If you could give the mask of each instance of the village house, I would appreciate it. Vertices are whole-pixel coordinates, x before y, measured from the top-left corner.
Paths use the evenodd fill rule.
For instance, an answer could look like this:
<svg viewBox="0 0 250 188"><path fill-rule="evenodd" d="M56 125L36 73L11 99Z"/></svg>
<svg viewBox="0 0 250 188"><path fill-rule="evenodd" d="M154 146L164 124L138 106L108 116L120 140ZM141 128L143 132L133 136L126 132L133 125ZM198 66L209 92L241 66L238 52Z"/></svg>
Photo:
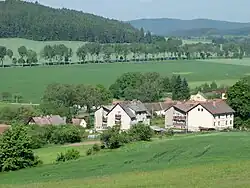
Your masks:
<svg viewBox="0 0 250 188"><path fill-rule="evenodd" d="M167 109L174 104L176 104L173 101L171 102L162 102L148 103L144 103L144 104L148 111L149 112L153 115L160 116L165 116L165 110Z"/></svg>
<svg viewBox="0 0 250 188"><path fill-rule="evenodd" d="M31 125L33 124L42 126L49 125L66 125L66 117L62 117L58 115L46 115L48 116L32 117L28 120L27 124Z"/></svg>
<svg viewBox="0 0 250 188"><path fill-rule="evenodd" d="M150 118L151 114L148 111L144 104L139 101L132 101L130 102L123 102L108 106L101 106L95 113L95 129L98 131L104 130L108 128L108 127L112 127L116 125L120 125L122 131L123 130L127 130L131 128L131 126L140 123L142 123L146 125L150 125Z"/></svg>
<svg viewBox="0 0 250 188"><path fill-rule="evenodd" d="M87 121L86 123L85 119L76 118L72 118L72 124L78 126L82 126L80 127L86 128L87 126Z"/></svg>
<svg viewBox="0 0 250 188"><path fill-rule="evenodd" d="M221 100L210 100L203 102L189 101L177 104L172 106L165 111L165 128L176 128L186 130L193 132L204 130L221 130L229 128L233 128L234 118L234 111L225 101Z"/></svg>
<svg viewBox="0 0 250 188"><path fill-rule="evenodd" d="M192 95L190 96L190 100L193 101L203 102L207 101L207 97L201 92L196 93L198 94Z"/></svg>

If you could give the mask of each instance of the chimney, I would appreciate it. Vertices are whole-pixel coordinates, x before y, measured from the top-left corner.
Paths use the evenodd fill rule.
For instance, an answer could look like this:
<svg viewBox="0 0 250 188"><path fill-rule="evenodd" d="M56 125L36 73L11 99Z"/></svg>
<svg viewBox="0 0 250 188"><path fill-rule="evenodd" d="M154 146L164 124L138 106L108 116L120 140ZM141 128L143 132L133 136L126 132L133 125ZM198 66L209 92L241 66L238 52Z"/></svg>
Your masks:
<svg viewBox="0 0 250 188"><path fill-rule="evenodd" d="M215 107L216 106L216 102L214 100L213 102L213 106Z"/></svg>

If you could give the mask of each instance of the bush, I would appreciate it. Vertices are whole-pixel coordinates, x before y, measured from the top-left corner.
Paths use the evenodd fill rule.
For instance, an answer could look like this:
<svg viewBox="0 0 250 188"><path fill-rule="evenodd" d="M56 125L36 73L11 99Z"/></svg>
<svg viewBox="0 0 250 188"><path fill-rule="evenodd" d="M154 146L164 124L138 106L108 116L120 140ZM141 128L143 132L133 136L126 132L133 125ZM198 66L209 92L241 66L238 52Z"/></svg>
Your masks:
<svg viewBox="0 0 250 188"><path fill-rule="evenodd" d="M93 154L93 148L89 148L86 152L87 157L88 156Z"/></svg>
<svg viewBox="0 0 250 188"><path fill-rule="evenodd" d="M66 125L64 126L55 126L57 127L53 130L52 128L52 132L50 134L49 142L54 144L58 144L73 143L80 142L82 137L81 135L81 131L78 127L71 125Z"/></svg>
<svg viewBox="0 0 250 188"><path fill-rule="evenodd" d="M124 144L124 141L122 137L119 132L120 131L119 128L115 127L111 128L107 129L109 130L103 132L100 137L100 139L105 147L106 148L110 149L114 149L118 148Z"/></svg>
<svg viewBox="0 0 250 188"><path fill-rule="evenodd" d="M101 149L99 145L98 144L94 144L92 148L93 151L95 152L99 152Z"/></svg>
<svg viewBox="0 0 250 188"><path fill-rule="evenodd" d="M150 141L152 136L153 136L153 132L151 128L148 126L142 124L139 124L132 126L130 130L129 129L129 134L131 137L133 141Z"/></svg>
<svg viewBox="0 0 250 188"><path fill-rule="evenodd" d="M63 162L72 160L76 160L76 159L80 158L80 153L79 151L74 149L69 149L71 150L68 150L64 153L62 153L62 152L57 155L56 162Z"/></svg>
<svg viewBox="0 0 250 188"><path fill-rule="evenodd" d="M42 163L39 159L39 158L35 156L33 151L32 150L32 142L31 138L28 134L27 128L24 126L19 126L15 125L17 126L12 126L12 128L3 133L3 134L0 139L0 171L13 171L25 168L36 166Z"/></svg>

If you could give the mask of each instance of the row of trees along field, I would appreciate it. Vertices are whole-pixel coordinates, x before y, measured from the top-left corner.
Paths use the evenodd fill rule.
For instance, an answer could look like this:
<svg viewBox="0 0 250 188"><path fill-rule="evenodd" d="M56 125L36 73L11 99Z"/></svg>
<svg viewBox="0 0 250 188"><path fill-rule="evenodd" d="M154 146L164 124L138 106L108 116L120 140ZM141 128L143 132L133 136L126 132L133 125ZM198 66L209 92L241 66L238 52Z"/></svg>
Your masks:
<svg viewBox="0 0 250 188"><path fill-rule="evenodd" d="M218 44L210 43L183 44L182 40L174 38L169 38L168 40L163 42L145 43L117 44L101 44L96 42L84 44L78 48L76 52L69 48L63 44L51 45L46 45L39 54L40 56L40 61L46 64L74 64L76 63L81 64L90 62L95 63L99 63L104 62L108 63L113 62L146 61L160 61L170 59L174 60L177 59L196 59L219 58L237 58L241 59L246 56L250 56L250 43L248 44L226 43L222 45ZM39 58L37 52L30 49L29 50L24 46L19 47L18 50L19 57L13 57L13 51L3 46L0 46L0 60L4 66L4 59L8 57L8 58L12 59L12 65L38 65L37 63ZM72 58L75 54L79 60L78 62L72 62Z"/></svg>

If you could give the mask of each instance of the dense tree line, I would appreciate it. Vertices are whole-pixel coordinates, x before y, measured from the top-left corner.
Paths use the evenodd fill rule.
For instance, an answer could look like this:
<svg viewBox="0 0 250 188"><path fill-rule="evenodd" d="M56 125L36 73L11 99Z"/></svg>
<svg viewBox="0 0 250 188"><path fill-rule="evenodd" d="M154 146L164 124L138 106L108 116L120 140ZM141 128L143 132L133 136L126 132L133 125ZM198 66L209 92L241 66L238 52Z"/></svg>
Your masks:
<svg viewBox="0 0 250 188"><path fill-rule="evenodd" d="M8 58L13 60L12 61L13 66L19 65L20 66L27 66L38 65L38 57L40 54L40 62L46 64L69 64L100 63L122 62L137 61L160 61L169 60L188 59L186 60L197 59L222 58L236 58L241 59L244 57L250 56L250 42L234 43L231 42L222 44L212 43L205 43L183 44L182 40L175 38L169 38L165 41L162 41L150 43L110 44L102 44L98 42L86 43L81 46L75 51L63 44L47 45L38 53L30 49L28 49L24 46L19 46L18 51L19 57L13 57L13 51L3 46L0 46L0 60L2 63L2 67L4 64L4 60ZM78 62L72 62L72 58L74 55L78 57Z"/></svg>
<svg viewBox="0 0 250 188"><path fill-rule="evenodd" d="M145 74L135 72L133 73L126 73L119 77L115 82L115 83L110 86L110 90L114 98L121 99L130 100L137 99L143 102L151 102L160 101L164 94L168 93L172 93L172 100L185 100L189 99L190 95L189 87L187 82L185 78L183 80L179 75L177 76L173 75L171 79L167 77L163 77L158 73L154 72L144 73Z"/></svg>
<svg viewBox="0 0 250 188"><path fill-rule="evenodd" d="M7 0L0 3L0 22L1 28L0 33L0 37L5 38L16 37L42 41L62 40L79 41L87 41L92 42L97 41L103 43L117 43L140 42L147 40L147 37L144 36L144 31L142 33L127 23L105 18L91 14L84 13L80 11L71 10L63 8L64 9L56 9L44 6L37 3L33 3L17 0Z"/></svg>

